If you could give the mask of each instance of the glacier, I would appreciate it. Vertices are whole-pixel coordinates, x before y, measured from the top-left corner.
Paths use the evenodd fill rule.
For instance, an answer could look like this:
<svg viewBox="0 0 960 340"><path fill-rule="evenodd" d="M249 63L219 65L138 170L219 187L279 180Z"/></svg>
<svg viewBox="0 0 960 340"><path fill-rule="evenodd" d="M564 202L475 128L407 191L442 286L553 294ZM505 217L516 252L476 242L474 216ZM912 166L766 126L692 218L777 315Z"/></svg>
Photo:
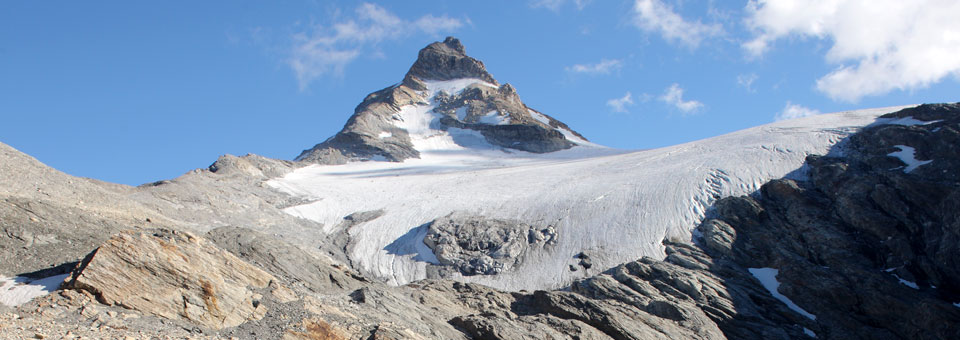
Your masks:
<svg viewBox="0 0 960 340"><path fill-rule="evenodd" d="M506 290L556 289L619 264L646 256L659 259L664 257L663 239L691 239L693 230L707 214L710 206L720 197L750 194L770 179L803 175L800 168L808 154L826 154L836 143L885 114L910 106L891 107L835 113L777 122L698 141L663 148L635 151L618 150L571 138L576 145L571 149L542 154L499 148L487 143L477 131L451 128L438 129L432 102L400 107L394 124L408 131L421 157L400 162L361 161L338 165L309 165L267 182L268 186L301 198L306 203L285 208L285 213L322 223L324 227L305 237L318 238L344 232L352 245L345 255L356 268L395 286L431 277L429 268L437 259L422 242L428 222L457 211L492 218L519 220L529 224L556 228L560 238L555 246L527 254L520 265L497 275L453 276L456 280L479 283ZM496 86L474 79L427 83L429 94L459 92L468 86ZM383 210L382 216L344 230L336 230L346 216L356 212ZM580 253L588 254L593 263L592 269L571 270Z"/></svg>

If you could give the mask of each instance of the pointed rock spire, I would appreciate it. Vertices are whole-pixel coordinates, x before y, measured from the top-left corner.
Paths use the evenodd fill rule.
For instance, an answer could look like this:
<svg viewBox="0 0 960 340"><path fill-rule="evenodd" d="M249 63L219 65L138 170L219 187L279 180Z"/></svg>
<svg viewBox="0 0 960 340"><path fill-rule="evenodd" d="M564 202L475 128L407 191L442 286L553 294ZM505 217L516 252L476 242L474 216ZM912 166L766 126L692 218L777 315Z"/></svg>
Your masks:
<svg viewBox="0 0 960 340"><path fill-rule="evenodd" d="M459 40L453 37L448 37L442 42L435 42L420 50L418 58L405 76L403 84L420 91L423 87L418 80L447 80L467 78L476 78L495 85L499 85L495 79L486 70L482 62L467 55L464 47Z"/></svg>

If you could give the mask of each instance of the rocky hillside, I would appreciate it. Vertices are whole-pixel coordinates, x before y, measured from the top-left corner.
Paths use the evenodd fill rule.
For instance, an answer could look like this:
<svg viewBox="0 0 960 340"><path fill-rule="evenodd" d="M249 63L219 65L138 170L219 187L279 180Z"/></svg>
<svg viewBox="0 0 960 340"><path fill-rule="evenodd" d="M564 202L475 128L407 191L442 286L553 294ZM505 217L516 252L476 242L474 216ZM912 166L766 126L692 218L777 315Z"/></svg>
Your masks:
<svg viewBox="0 0 960 340"><path fill-rule="evenodd" d="M809 175L800 179L779 179L766 183L754 195L719 199L707 220L700 224L695 241L666 240L664 260L646 257L614 267L560 290L505 292L478 285L445 280L424 280L395 288L366 278L345 266L268 235L244 228L221 227L202 234L166 229L127 230L112 237L76 265L62 290L0 315L0 338L112 337L291 339L798 339L948 339L960 337L960 316L957 265L959 180L956 144L960 141L960 104L922 105L892 113L835 146L828 156L810 156L800 172ZM455 263L470 252L445 246L490 236L484 233L458 239L462 225L491 223L492 232L502 234L507 221L486 221L468 216L453 216L429 230L430 247ZM530 242L549 244L552 232L528 227L523 233L542 235ZM592 266L589 254L578 254L579 267Z"/></svg>
<svg viewBox="0 0 960 340"><path fill-rule="evenodd" d="M432 138L439 133L452 133L462 130L480 133L484 141L496 147L541 153L566 149L587 140L561 122L527 107L510 84L500 85L486 70L482 62L467 55L464 47L457 38L449 37L444 41L431 44L420 51L418 58L400 83L370 94L358 106L341 131L327 140L301 153L296 159L300 161L327 164L342 164L348 161L380 159L398 162L411 158L418 158L426 146L419 142ZM452 141L461 146L471 147L474 142L456 138Z"/></svg>
<svg viewBox="0 0 960 340"><path fill-rule="evenodd" d="M315 223L290 216L280 210L300 201L261 185L265 179L279 176L291 170L294 163L269 159L254 155L239 157L225 155L207 168L194 170L178 178L134 187L69 176L48 166L0 142L0 254L0 276L26 275L30 277L42 277L70 271L61 265L70 266L114 234L122 230L160 227L202 232L221 226L241 226L258 230L270 229L275 235L297 235L317 227ZM305 248L316 249L318 244L302 244Z"/></svg>

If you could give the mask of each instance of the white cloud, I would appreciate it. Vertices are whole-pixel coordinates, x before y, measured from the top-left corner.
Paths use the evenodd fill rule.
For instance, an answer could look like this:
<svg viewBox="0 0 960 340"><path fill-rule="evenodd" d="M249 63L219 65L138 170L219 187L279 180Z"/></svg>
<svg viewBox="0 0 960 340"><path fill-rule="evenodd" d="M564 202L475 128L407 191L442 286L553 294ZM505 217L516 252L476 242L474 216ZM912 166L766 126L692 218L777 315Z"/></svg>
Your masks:
<svg viewBox="0 0 960 340"><path fill-rule="evenodd" d="M775 120L778 121L799 118L821 114L820 110L812 109L796 104L794 104L789 101L788 100L783 110L775 116Z"/></svg>
<svg viewBox="0 0 960 340"><path fill-rule="evenodd" d="M546 8L553 11L558 11L569 0L532 0L530 3L531 7L538 8ZM593 0L574 0L572 1L578 10L581 10Z"/></svg>
<svg viewBox="0 0 960 340"><path fill-rule="evenodd" d="M836 69L817 80L817 89L835 100L854 102L865 96L880 95L895 90L909 90L926 87L951 75L960 78L960 21L955 14L960 13L960 2L953 0L877 0L873 1L851 0L751 0L747 6L747 25L754 31L755 37L742 45L751 56L759 56L766 52L776 40L791 36L829 40L833 44L824 56L827 61L837 65Z"/></svg>
<svg viewBox="0 0 960 340"><path fill-rule="evenodd" d="M678 14L674 12L672 8L659 0L635 0L633 24L646 32L659 32L664 39L671 42L677 41L691 48L696 48L704 38L723 35L723 28L717 24L707 25L698 21L694 22L688 21Z"/></svg>
<svg viewBox="0 0 960 340"><path fill-rule="evenodd" d="M747 90L747 92L753 93L757 91L752 86L759 76L755 73L751 73L749 74L741 74L737 76L737 84Z"/></svg>
<svg viewBox="0 0 960 340"><path fill-rule="evenodd" d="M683 101L683 94L684 90L677 84L675 83L665 90L664 94L659 97L660 100L677 108L685 114L693 113L703 107L703 105L700 101L693 100Z"/></svg>
<svg viewBox="0 0 960 340"><path fill-rule="evenodd" d="M452 18L445 16L437 17L428 14L416 20L413 24L421 31L430 35L437 35L446 32L450 32L455 30L462 26L463 22L461 20Z"/></svg>
<svg viewBox="0 0 960 340"><path fill-rule="evenodd" d="M356 8L354 17L327 26L317 25L309 32L302 32L292 35L293 42L287 62L296 75L301 90L305 90L313 80L328 74L342 75L347 65L359 56L366 53L374 54L378 43L389 40L396 40L418 33L434 35L455 30L464 25L461 20L443 16L426 15L412 21L402 19L376 4L365 3Z"/></svg>
<svg viewBox="0 0 960 340"><path fill-rule="evenodd" d="M622 97L608 100L606 104L610 107L612 111L617 112L624 113L628 112L627 107L635 104L632 98L632 94L629 91Z"/></svg>
<svg viewBox="0 0 960 340"><path fill-rule="evenodd" d="M607 59L602 59L599 63L593 64L577 64L565 68L565 70L569 72L589 74L609 74L618 70L622 67L623 61L616 59L609 60Z"/></svg>

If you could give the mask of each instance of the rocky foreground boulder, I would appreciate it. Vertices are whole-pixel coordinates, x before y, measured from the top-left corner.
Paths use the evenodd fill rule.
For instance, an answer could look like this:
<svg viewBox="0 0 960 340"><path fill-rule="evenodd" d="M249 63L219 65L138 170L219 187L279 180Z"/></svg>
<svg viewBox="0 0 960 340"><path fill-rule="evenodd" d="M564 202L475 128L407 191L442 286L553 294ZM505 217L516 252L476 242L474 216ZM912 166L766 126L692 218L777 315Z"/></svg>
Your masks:
<svg viewBox="0 0 960 340"><path fill-rule="evenodd" d="M276 280L272 275L241 260L204 239L187 232L157 229L150 231L127 231L114 236L81 262L65 284L64 288L88 291L102 304L120 306L169 319L182 319L213 329L236 326L248 321L262 318L267 311L261 303L263 295L258 292Z"/></svg>

